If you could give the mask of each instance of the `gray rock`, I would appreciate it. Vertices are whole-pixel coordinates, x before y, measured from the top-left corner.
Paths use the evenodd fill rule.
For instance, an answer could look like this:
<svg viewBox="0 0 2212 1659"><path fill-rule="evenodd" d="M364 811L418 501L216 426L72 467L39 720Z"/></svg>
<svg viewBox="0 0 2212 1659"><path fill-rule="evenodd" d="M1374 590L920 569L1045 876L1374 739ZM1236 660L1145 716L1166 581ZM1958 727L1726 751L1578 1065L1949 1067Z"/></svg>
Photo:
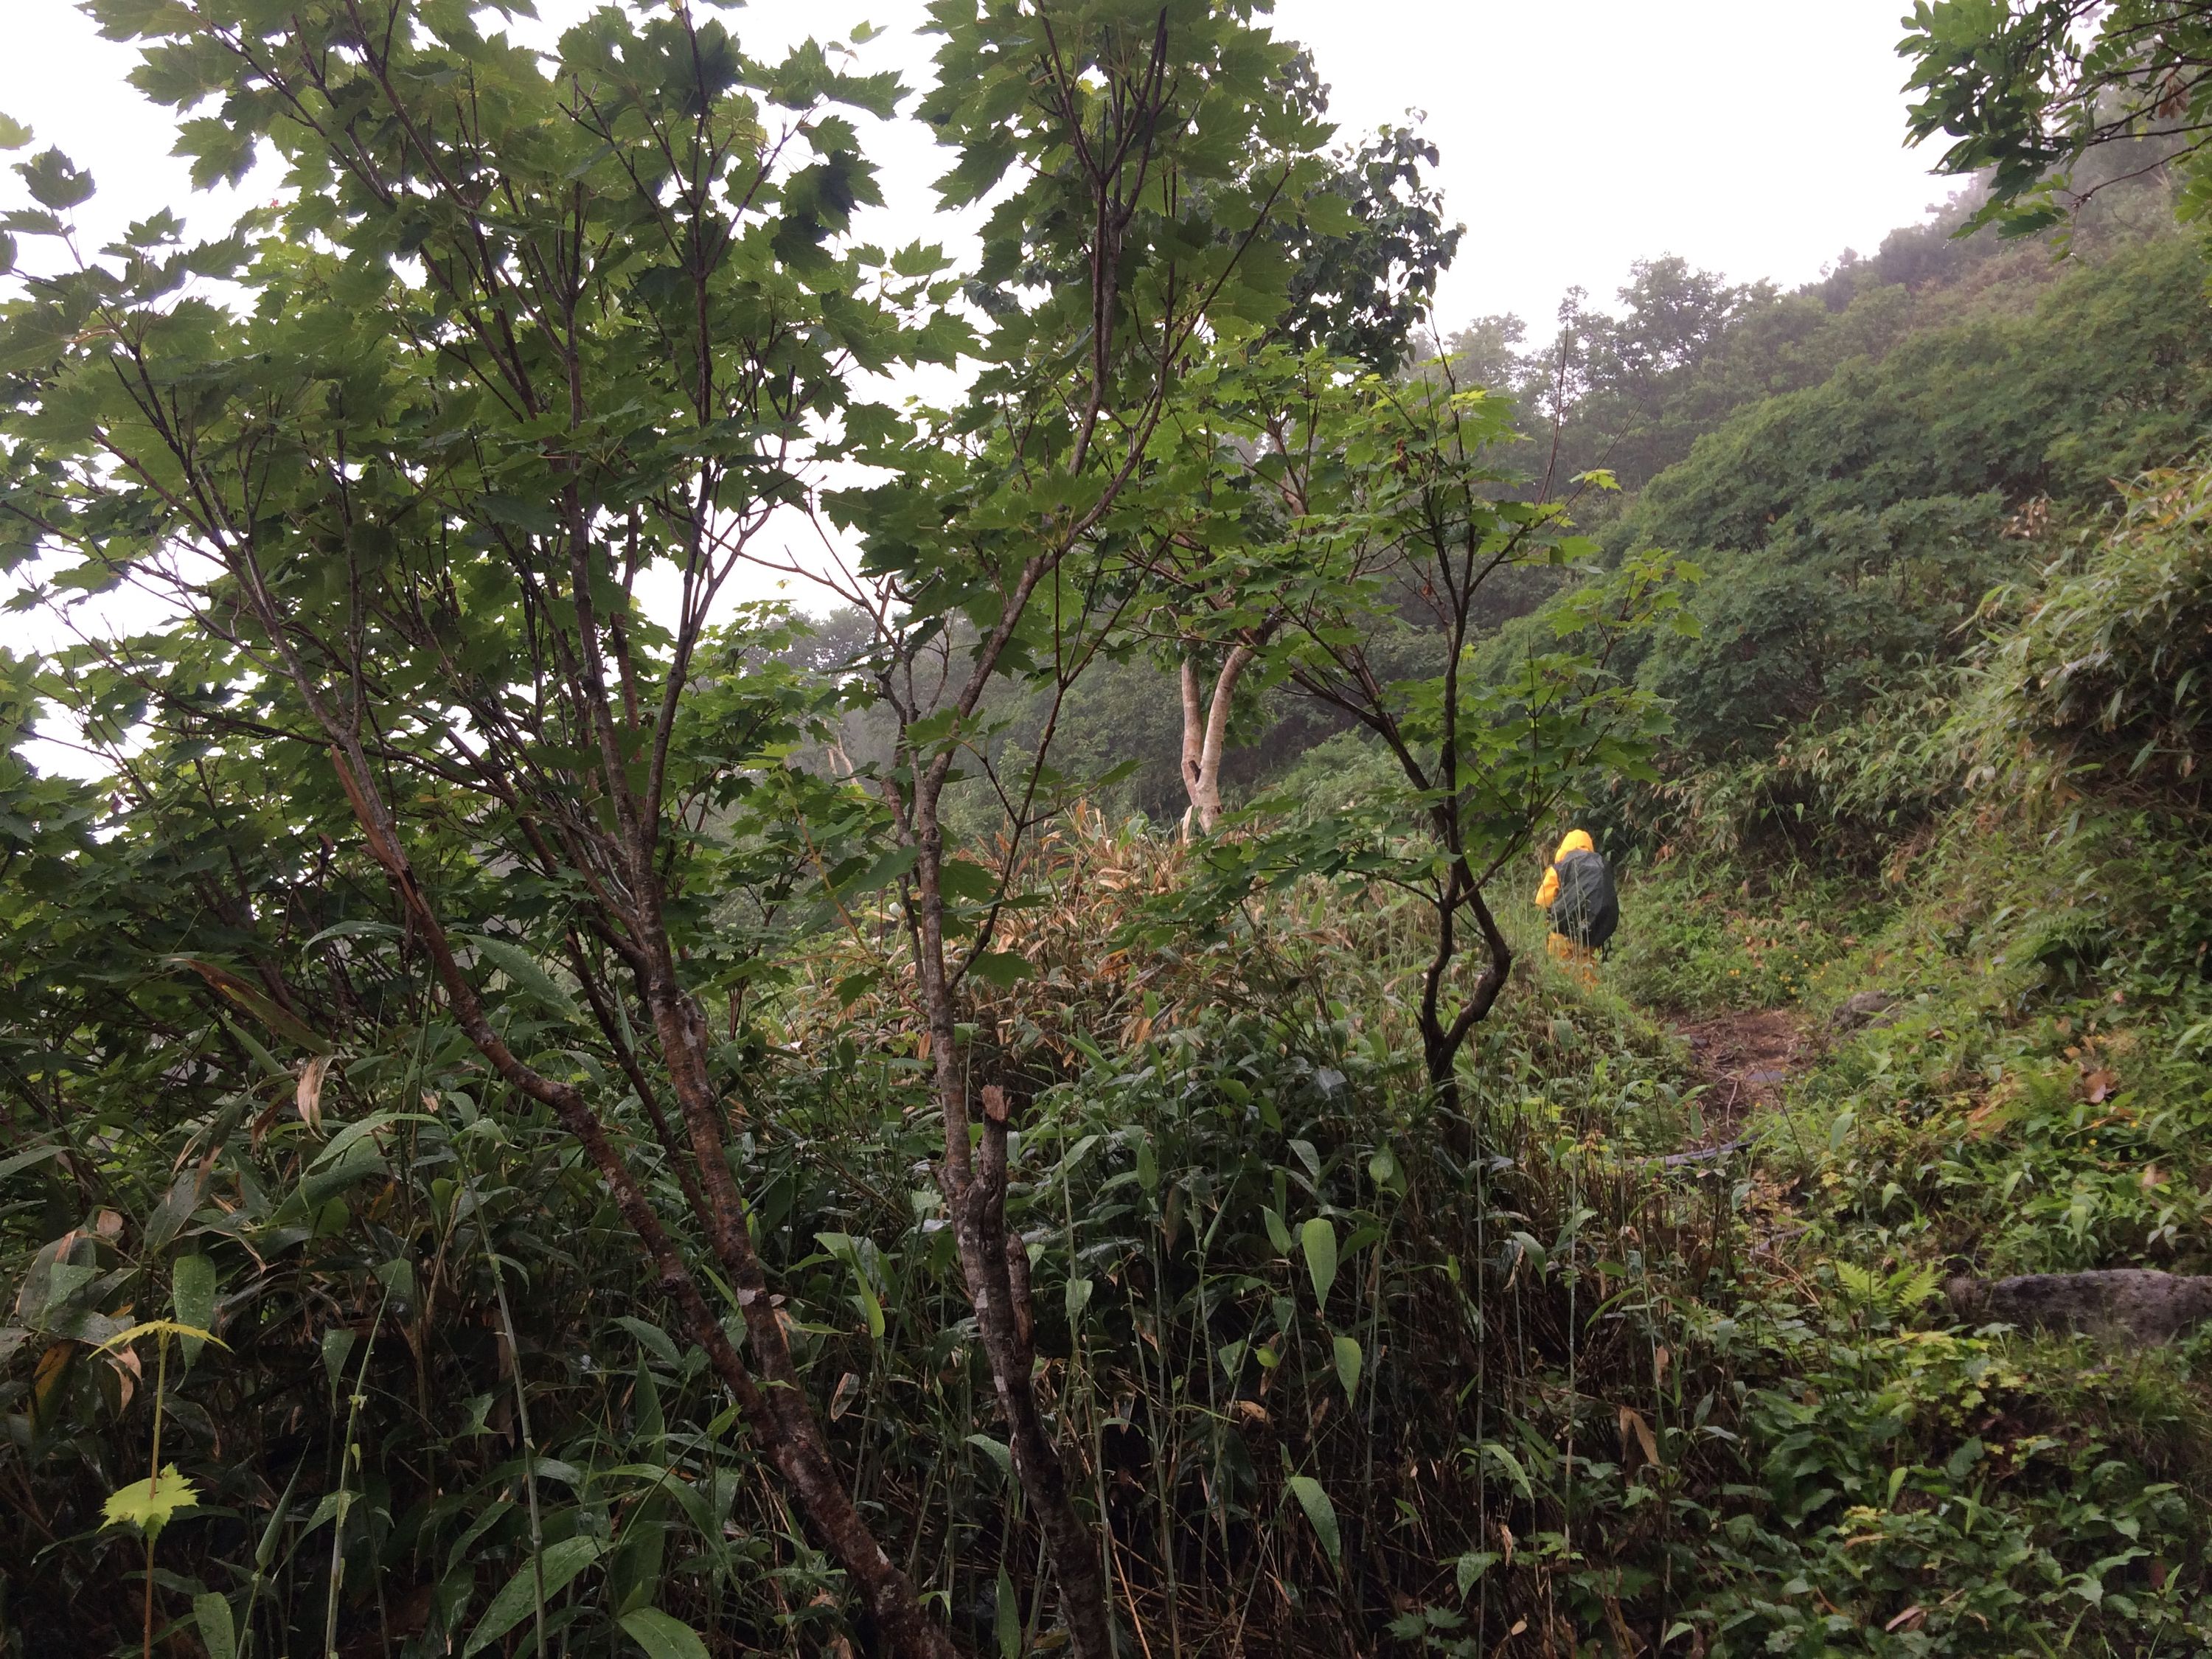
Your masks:
<svg viewBox="0 0 2212 1659"><path fill-rule="evenodd" d="M1966 1277L1953 1278L1945 1289L1954 1312L1965 1322L2007 1323L2025 1328L2065 1331L2118 1337L2144 1343L2166 1342L2212 1316L2212 1276L2179 1275L2147 1269L2118 1269L2069 1273L2023 1275L1991 1281Z"/></svg>
<svg viewBox="0 0 2212 1659"><path fill-rule="evenodd" d="M1881 1029L1893 1022L1881 1017L1896 1006L1899 1000L1894 994L1879 990L1870 990L1854 994L1834 1012L1831 1023L1838 1031L1852 1031L1862 1028Z"/></svg>

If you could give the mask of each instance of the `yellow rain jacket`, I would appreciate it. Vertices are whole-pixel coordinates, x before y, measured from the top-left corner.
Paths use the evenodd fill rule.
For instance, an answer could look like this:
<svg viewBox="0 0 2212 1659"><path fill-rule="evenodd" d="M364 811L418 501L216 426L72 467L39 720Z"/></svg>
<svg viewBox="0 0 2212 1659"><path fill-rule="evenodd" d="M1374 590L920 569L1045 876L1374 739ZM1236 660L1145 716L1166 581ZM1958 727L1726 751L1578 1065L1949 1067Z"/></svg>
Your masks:
<svg viewBox="0 0 2212 1659"><path fill-rule="evenodd" d="M1547 940L1547 954L1562 963L1574 978L1589 988L1595 987L1597 963L1595 951L1554 931ZM1551 908L1558 896L1559 885L1558 862L1577 851L1595 851L1594 842L1587 832L1575 829L1562 839L1551 858L1534 901L1540 908Z"/></svg>
<svg viewBox="0 0 2212 1659"><path fill-rule="evenodd" d="M1570 832L1562 839L1547 865L1543 881L1535 896L1536 906L1548 909L1555 902L1559 890L1558 863L1571 854L1579 851L1595 851L1594 842L1588 833L1579 829Z"/></svg>

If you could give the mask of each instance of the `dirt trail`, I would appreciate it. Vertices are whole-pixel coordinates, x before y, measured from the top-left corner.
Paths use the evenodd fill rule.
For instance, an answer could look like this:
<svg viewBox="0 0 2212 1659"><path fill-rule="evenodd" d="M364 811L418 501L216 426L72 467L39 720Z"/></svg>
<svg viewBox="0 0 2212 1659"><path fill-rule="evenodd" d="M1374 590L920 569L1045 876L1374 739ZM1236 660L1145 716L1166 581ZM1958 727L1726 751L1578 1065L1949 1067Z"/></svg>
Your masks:
<svg viewBox="0 0 2212 1659"><path fill-rule="evenodd" d="M1674 1031L1688 1043L1695 1079L1707 1087L1699 1104L1704 1123L1703 1146L1688 1151L1723 1147L1740 1139L1753 1115L1777 1102L1784 1085L1802 1070L1810 1058L1814 1042L1800 1016L1790 1009L1771 1009L1735 1012L1674 1024Z"/></svg>

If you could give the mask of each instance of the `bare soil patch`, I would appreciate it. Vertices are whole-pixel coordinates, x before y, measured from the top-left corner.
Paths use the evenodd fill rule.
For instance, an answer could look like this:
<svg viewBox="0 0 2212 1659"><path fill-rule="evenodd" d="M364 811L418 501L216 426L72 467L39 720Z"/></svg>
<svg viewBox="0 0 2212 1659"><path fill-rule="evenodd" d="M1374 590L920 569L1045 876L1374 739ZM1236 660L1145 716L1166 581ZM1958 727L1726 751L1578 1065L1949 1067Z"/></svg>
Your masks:
<svg viewBox="0 0 2212 1659"><path fill-rule="evenodd" d="M1698 1020L1676 1022L1674 1030L1688 1044L1695 1079L1706 1087L1700 1104L1705 1147L1718 1147L1739 1139L1751 1118L1778 1100L1783 1087L1801 1071L1810 1057L1813 1042L1804 1022L1794 1010L1768 1009L1722 1014Z"/></svg>

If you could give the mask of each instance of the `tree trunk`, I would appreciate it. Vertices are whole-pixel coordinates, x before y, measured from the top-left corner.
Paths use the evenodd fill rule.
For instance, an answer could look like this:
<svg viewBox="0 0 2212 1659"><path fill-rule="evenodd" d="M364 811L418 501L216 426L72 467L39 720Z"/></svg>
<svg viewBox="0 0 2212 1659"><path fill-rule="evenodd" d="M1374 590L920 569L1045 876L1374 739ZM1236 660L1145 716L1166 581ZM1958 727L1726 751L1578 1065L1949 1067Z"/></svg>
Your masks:
<svg viewBox="0 0 2212 1659"><path fill-rule="evenodd" d="M959 1045L955 999L943 933L942 842L933 798L918 799L915 921L917 960L932 1048L933 1079L945 1123L945 1154L938 1180L954 1231L971 1306L1007 1434L1016 1474L1043 1531L1074 1659L1113 1659L1110 1612L1097 1535L1080 1515L1036 1392L1025 1255L1019 1273L1024 1292L1018 1299L1005 1212L1009 1104L1001 1088L983 1090L981 1134L972 1152L965 1057Z"/></svg>
<svg viewBox="0 0 2212 1659"><path fill-rule="evenodd" d="M1432 1099L1448 1112L1457 1113L1461 1105L1455 1060L1473 1028L1486 1018L1510 975L1514 956L1463 857L1455 856L1441 892L1431 900L1437 916L1434 950L1424 978L1417 1022L1423 1039L1424 1060ZM1477 979L1459 1012L1447 1021L1443 1012L1443 989L1459 949L1455 921L1462 905L1469 911L1482 938L1486 956Z"/></svg>
<svg viewBox="0 0 2212 1659"><path fill-rule="evenodd" d="M752 1243L741 1193L730 1170L708 1059L706 1022L696 1000L676 983L672 960L657 952L648 989L654 1021L702 1176L711 1217L713 1251L732 1283L763 1388L748 1411L765 1413L775 1462L820 1535L860 1587L878 1621L900 1653L946 1659L951 1650L945 1635L921 1613L913 1585L890 1559L854 1504L830 1452L772 1301L765 1269Z"/></svg>
<svg viewBox="0 0 2212 1659"><path fill-rule="evenodd" d="M1221 812L1219 775L1236 687L1256 653L1251 646L1240 642L1231 649L1217 675L1211 700L1202 704L1196 664L1186 654L1180 665L1183 725L1182 776L1189 805L1182 826L1185 842L1214 832Z"/></svg>
<svg viewBox="0 0 2212 1659"><path fill-rule="evenodd" d="M335 729L331 757L373 854L386 870L421 930L459 1025L501 1078L517 1091L549 1106L597 1167L693 1340L702 1347L792 1492L816 1537L851 1577L892 1652L902 1659L953 1659L950 1639L925 1615L913 1585L876 1540L829 1453L769 1298L765 1273L746 1229L742 1200L725 1157L707 1055L703 1015L676 983L665 933L655 936L645 988L704 1188L710 1243L734 1286L765 1387L725 1334L694 1274L598 1114L576 1086L540 1073L512 1051L486 1016L453 951L446 927L417 882L392 815L375 789L365 756ZM665 1146L672 1162L681 1164L678 1146Z"/></svg>
<svg viewBox="0 0 2212 1659"><path fill-rule="evenodd" d="M1069 1482L1036 1393L1025 1250L1021 1256L1022 1291L1015 1288L1014 1254L1023 1247L1006 1230L1005 1212L1009 1104L1002 1089L988 1085L981 1094L983 1118L979 1167L954 1215L957 1241L1000 1409L1006 1420L1017 1474L1045 1532L1074 1653L1081 1659L1112 1659L1109 1595L1099 1556L1099 1537L1076 1509Z"/></svg>

